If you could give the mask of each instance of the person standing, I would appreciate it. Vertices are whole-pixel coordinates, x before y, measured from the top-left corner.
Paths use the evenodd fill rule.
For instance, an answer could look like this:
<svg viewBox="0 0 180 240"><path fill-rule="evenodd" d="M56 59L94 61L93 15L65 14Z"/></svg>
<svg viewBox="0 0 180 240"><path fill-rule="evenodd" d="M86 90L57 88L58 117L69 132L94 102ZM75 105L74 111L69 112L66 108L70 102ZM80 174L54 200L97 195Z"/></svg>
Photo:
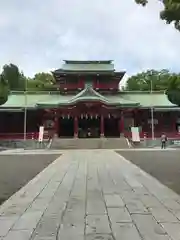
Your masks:
<svg viewBox="0 0 180 240"><path fill-rule="evenodd" d="M166 148L167 136L163 133L161 136L161 149L165 149Z"/></svg>

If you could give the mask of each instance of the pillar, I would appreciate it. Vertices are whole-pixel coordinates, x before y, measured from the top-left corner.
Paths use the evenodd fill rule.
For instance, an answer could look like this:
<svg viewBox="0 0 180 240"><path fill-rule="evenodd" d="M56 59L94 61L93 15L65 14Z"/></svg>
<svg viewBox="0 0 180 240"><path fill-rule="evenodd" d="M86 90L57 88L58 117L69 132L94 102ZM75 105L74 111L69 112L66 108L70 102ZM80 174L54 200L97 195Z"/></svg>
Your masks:
<svg viewBox="0 0 180 240"><path fill-rule="evenodd" d="M124 115L122 110L121 113L121 114L119 122L119 130L120 136L124 136Z"/></svg>
<svg viewBox="0 0 180 240"><path fill-rule="evenodd" d="M78 118L76 115L74 118L74 138L78 138Z"/></svg>
<svg viewBox="0 0 180 240"><path fill-rule="evenodd" d="M104 117L105 116L101 115L100 124L100 137L104 137Z"/></svg>
<svg viewBox="0 0 180 240"><path fill-rule="evenodd" d="M54 128L55 132L54 133L55 137L58 137L59 133L58 135L59 131L59 123L58 118L59 117L55 116L54 123Z"/></svg>

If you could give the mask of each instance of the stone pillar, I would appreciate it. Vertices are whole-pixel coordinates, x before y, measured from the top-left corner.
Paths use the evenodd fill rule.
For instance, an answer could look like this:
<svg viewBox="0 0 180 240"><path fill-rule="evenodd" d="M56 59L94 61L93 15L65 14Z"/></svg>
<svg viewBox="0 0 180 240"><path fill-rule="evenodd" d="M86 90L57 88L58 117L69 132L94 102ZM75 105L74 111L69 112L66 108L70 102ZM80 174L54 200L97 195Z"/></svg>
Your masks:
<svg viewBox="0 0 180 240"><path fill-rule="evenodd" d="M105 116L101 115L100 124L100 137L104 137L104 117Z"/></svg>
<svg viewBox="0 0 180 240"><path fill-rule="evenodd" d="M124 136L124 115L122 110L121 113L121 114L119 122L119 130L120 136Z"/></svg>
<svg viewBox="0 0 180 240"><path fill-rule="evenodd" d="M74 138L78 138L78 118L76 115L74 118Z"/></svg>

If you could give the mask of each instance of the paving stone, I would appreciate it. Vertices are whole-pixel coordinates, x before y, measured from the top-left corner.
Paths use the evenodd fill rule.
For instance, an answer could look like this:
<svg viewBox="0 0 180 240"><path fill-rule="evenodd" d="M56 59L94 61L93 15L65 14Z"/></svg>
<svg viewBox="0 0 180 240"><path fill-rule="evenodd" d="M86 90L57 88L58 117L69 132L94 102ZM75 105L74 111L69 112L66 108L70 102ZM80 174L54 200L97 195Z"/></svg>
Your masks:
<svg viewBox="0 0 180 240"><path fill-rule="evenodd" d="M106 209L105 204L103 201L99 200L100 201L96 200L97 199L90 201L88 198L87 203L87 214L89 215L93 214L97 215L101 215L99 214L103 215L107 213Z"/></svg>
<svg viewBox="0 0 180 240"><path fill-rule="evenodd" d="M125 207L123 208L108 208L108 215L110 219L112 224L117 223L128 223L132 222L131 216L130 215L126 208Z"/></svg>
<svg viewBox="0 0 180 240"><path fill-rule="evenodd" d="M125 179L128 184L133 188L139 187L143 188L143 185L134 177L136 176L130 175L129 175L125 173Z"/></svg>
<svg viewBox="0 0 180 240"><path fill-rule="evenodd" d="M72 211L79 210L79 211L84 213L85 211L85 198L75 197L71 197L69 200L68 204L67 205L67 209L72 210Z"/></svg>
<svg viewBox="0 0 180 240"><path fill-rule="evenodd" d="M132 217L142 237L142 238L150 240L150 239L157 240L169 240L169 236L168 238L166 231L161 227L161 225L156 222L152 215L147 215L133 214Z"/></svg>
<svg viewBox="0 0 180 240"><path fill-rule="evenodd" d="M109 224L108 217L107 215L88 215L86 219L86 234L95 234L99 233L104 234L110 234L111 232Z"/></svg>
<svg viewBox="0 0 180 240"><path fill-rule="evenodd" d="M65 229L65 227L68 228L73 228L73 229L77 228L81 229L82 232L84 232L85 218L85 213L79 210L80 211L74 210L76 211L72 210L67 210L65 213L64 217L63 218L63 222L62 224Z"/></svg>
<svg viewBox="0 0 180 240"><path fill-rule="evenodd" d="M176 215L175 216L180 222L180 210L169 210L174 214L172 215Z"/></svg>
<svg viewBox="0 0 180 240"><path fill-rule="evenodd" d="M167 222L171 223L178 222L180 223L180 222L171 212L164 208L151 208L149 209L150 211L157 221L158 222L160 223Z"/></svg>
<svg viewBox="0 0 180 240"><path fill-rule="evenodd" d="M30 212L25 212L19 219L13 227L13 230L31 230L35 229L43 214L43 212L41 211L33 211L35 212L28 211Z"/></svg>
<svg viewBox="0 0 180 240"><path fill-rule="evenodd" d="M16 203L15 203L10 206L6 208L2 211L0 215L2 216L11 217L17 217L21 215L22 215L22 213L26 211L26 210L30 204L31 203L27 204L24 204L24 205Z"/></svg>
<svg viewBox="0 0 180 240"><path fill-rule="evenodd" d="M104 196L107 208L108 207L124 207L125 204L124 203L120 196L116 194L110 194L112 195L108 194L110 195L105 194Z"/></svg>
<svg viewBox="0 0 180 240"><path fill-rule="evenodd" d="M37 239L42 238L42 239L46 237L51 237L56 236L56 235L61 223L61 220L62 212L57 212L56 214L50 215L45 215L42 219L38 224L36 229L33 233L33 239Z"/></svg>
<svg viewBox="0 0 180 240"><path fill-rule="evenodd" d="M9 231L18 219L17 217L2 217L1 215L0 220L0 237L3 236L5 236Z"/></svg>
<svg viewBox="0 0 180 240"><path fill-rule="evenodd" d="M142 196L148 196L149 194L148 190L143 186L144 187L134 187L133 190L134 191L136 195L141 197Z"/></svg>
<svg viewBox="0 0 180 240"><path fill-rule="evenodd" d="M180 223L163 223L161 224L164 228L166 232L167 230L168 235L170 236L172 240L180 240Z"/></svg>
<svg viewBox="0 0 180 240"><path fill-rule="evenodd" d="M33 240L57 240L56 235L50 236L44 236L42 237L37 235Z"/></svg>
<svg viewBox="0 0 180 240"><path fill-rule="evenodd" d="M163 205L158 199L151 195L142 195L144 196L139 196L139 197L145 206L149 208L163 208Z"/></svg>
<svg viewBox="0 0 180 240"><path fill-rule="evenodd" d="M86 236L86 240L114 240L114 238L112 236L112 235L107 234L109 235L105 234L89 234L87 235Z"/></svg>
<svg viewBox="0 0 180 240"><path fill-rule="evenodd" d="M120 240L118 239L125 240L142 240L142 239L139 234L135 226L133 225L135 224L129 223L115 223L117 224L112 224L112 228L113 234L115 238L115 239Z"/></svg>
<svg viewBox="0 0 180 240"><path fill-rule="evenodd" d="M76 236L84 236L84 228L82 228L82 225L77 224L76 226L68 225L62 225L58 234L59 239L64 239L62 240L66 239L67 236L68 238L68 240L71 235L72 239L76 239Z"/></svg>
<svg viewBox="0 0 180 240"><path fill-rule="evenodd" d="M84 240L84 234L79 234L75 232L71 233L73 232L61 231L58 236L58 240ZM57 238L56 238L52 240L57 240ZM44 240L43 238L42 240Z"/></svg>
<svg viewBox="0 0 180 240"><path fill-rule="evenodd" d="M17 230L19 231L13 230L15 231L10 231L6 237L2 239L5 240L30 240L32 233L32 231L26 230Z"/></svg>
<svg viewBox="0 0 180 240"><path fill-rule="evenodd" d="M164 204L166 208L173 210L180 210L180 204L174 200L172 199L165 199L164 201L163 199L163 204Z"/></svg>
<svg viewBox="0 0 180 240"><path fill-rule="evenodd" d="M149 212L148 210L139 199L127 199L129 200L124 200L125 203L128 210L131 214L133 213L148 214Z"/></svg>
<svg viewBox="0 0 180 240"><path fill-rule="evenodd" d="M38 196L38 198L34 200L29 208L33 211L45 211L45 210L48 206L50 202L51 199L47 198L39 198Z"/></svg>

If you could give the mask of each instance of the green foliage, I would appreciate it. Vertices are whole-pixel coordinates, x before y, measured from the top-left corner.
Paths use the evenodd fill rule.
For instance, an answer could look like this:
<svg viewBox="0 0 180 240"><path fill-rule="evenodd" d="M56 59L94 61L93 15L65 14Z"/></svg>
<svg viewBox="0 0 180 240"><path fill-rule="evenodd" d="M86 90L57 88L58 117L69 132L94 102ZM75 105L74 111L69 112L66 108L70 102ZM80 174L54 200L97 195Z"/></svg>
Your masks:
<svg viewBox="0 0 180 240"><path fill-rule="evenodd" d="M15 90L19 89L20 84L21 80L21 73L20 73L18 68L17 66L13 64L8 64L10 65L5 65L3 66L3 70L2 74L4 78L7 82L9 86L10 90Z"/></svg>
<svg viewBox="0 0 180 240"><path fill-rule="evenodd" d="M152 87L153 92L154 91L162 91L167 89L169 85L169 80L172 75L168 70L163 70L159 71L153 70L148 70L148 71L140 73L131 77L127 80L126 89L126 90L131 91L150 91Z"/></svg>
<svg viewBox="0 0 180 240"><path fill-rule="evenodd" d="M0 76L0 105L5 103L7 101L8 97L9 91L26 91L24 90L33 91L51 91L56 89L57 88L53 85L55 80L54 79L51 73L43 73L45 72L35 74L34 78L30 78L25 76L22 71L21 73L16 65L12 64L7 64L3 66L3 70L1 75Z"/></svg>
<svg viewBox="0 0 180 240"><path fill-rule="evenodd" d="M127 84L125 90L132 91L150 91L152 86L152 91L165 91L167 95L167 97L172 103L177 105L180 106L180 74L171 73L167 70L155 71L156 70L151 70L149 71L140 73L136 75L131 77L127 80Z"/></svg>
<svg viewBox="0 0 180 240"><path fill-rule="evenodd" d="M0 75L0 105L4 104L7 100L8 98L9 88L8 84L4 78L4 76L2 75Z"/></svg>
<svg viewBox="0 0 180 240"><path fill-rule="evenodd" d="M56 90L55 86L50 83L42 82L38 80L35 79L31 80L33 79L27 81L27 90L34 91L51 91Z"/></svg>
<svg viewBox="0 0 180 240"><path fill-rule="evenodd" d="M166 21L167 24L174 23L175 28L179 30L180 30L180 1L178 0L158 0L161 1L163 3L164 7L163 11L161 11L160 15L161 19ZM148 0L135 0L135 2L144 6L148 3Z"/></svg>
<svg viewBox="0 0 180 240"><path fill-rule="evenodd" d="M168 98L172 103L177 105L180 106L180 76L178 75L173 74L170 79L170 83L166 92Z"/></svg>
<svg viewBox="0 0 180 240"><path fill-rule="evenodd" d="M35 80L42 83L52 85L54 83L54 79L52 74L43 72L35 74L34 79Z"/></svg>
<svg viewBox="0 0 180 240"><path fill-rule="evenodd" d="M52 75L53 74L43 72L41 73L39 73L35 74L34 78L32 79L28 79L27 82L27 89L33 91L51 91L56 89L54 85L55 81Z"/></svg>
<svg viewBox="0 0 180 240"><path fill-rule="evenodd" d="M167 90L166 95L167 93L168 100L174 104L180 106L180 90L176 89L178 90Z"/></svg>

